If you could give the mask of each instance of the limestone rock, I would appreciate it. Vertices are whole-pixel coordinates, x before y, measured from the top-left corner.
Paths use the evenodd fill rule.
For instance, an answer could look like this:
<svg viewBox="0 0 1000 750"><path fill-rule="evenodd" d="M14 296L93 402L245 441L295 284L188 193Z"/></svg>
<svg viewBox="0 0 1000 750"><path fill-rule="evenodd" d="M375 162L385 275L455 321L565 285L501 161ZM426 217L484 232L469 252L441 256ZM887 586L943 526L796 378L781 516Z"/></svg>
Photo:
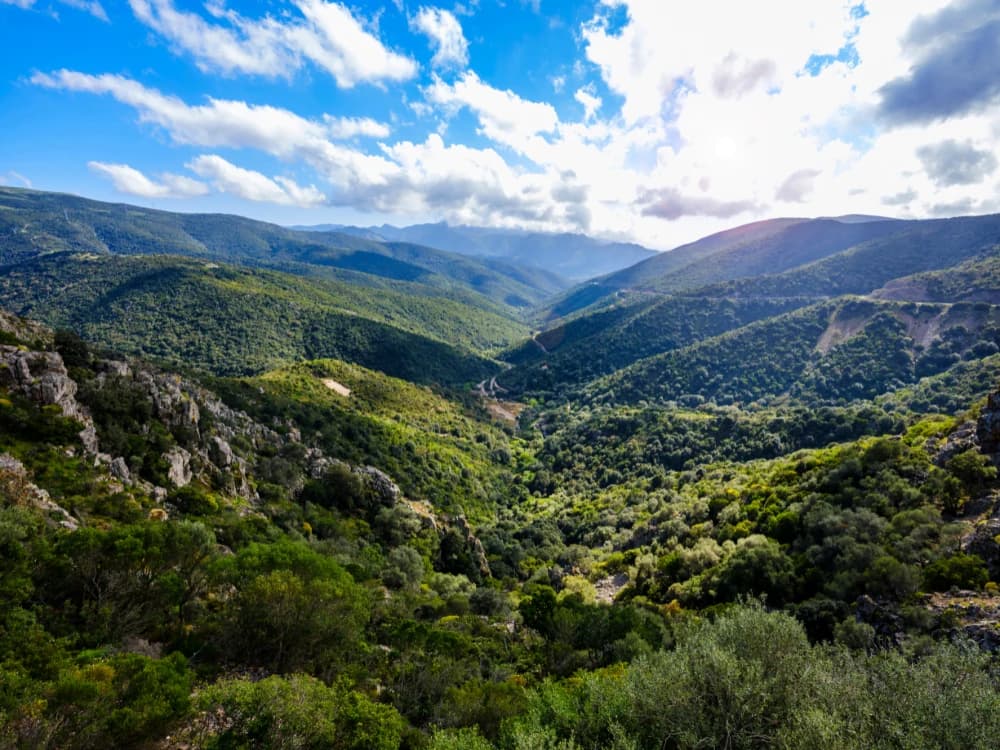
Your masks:
<svg viewBox="0 0 1000 750"><path fill-rule="evenodd" d="M117 377L124 378L128 378L132 376L132 370L127 362L108 360L104 360L101 364L104 372Z"/></svg>
<svg viewBox="0 0 1000 750"><path fill-rule="evenodd" d="M189 484L193 478L193 474L190 463L191 459L191 454L186 450L178 446L175 446L163 454L163 459L168 462L169 466L167 475L169 480L178 488L183 487Z"/></svg>
<svg viewBox="0 0 1000 750"><path fill-rule="evenodd" d="M4 452L0 457L0 491L14 502L21 502L39 509L47 514L51 522L71 531L78 530L79 522L62 507L52 500L47 492L31 482L26 469L20 461Z"/></svg>
<svg viewBox="0 0 1000 750"><path fill-rule="evenodd" d="M387 474L372 466L356 467L352 470L375 495L381 505L392 507L398 502L402 494L400 489Z"/></svg>
<svg viewBox="0 0 1000 750"><path fill-rule="evenodd" d="M483 577L491 577L491 573L485 549L482 543L474 533L465 516L460 514L452 519L452 524L465 539L466 545L474 563Z"/></svg>
<svg viewBox="0 0 1000 750"><path fill-rule="evenodd" d="M234 454L231 447L227 441L218 436L213 436L210 441L210 456L213 463L220 468L227 469L231 467L234 461Z"/></svg>
<svg viewBox="0 0 1000 750"><path fill-rule="evenodd" d="M1000 499L995 499L991 513L977 521L970 532L961 540L961 547L963 552L981 557L986 564L992 580L1000 580Z"/></svg>
<svg viewBox="0 0 1000 750"><path fill-rule="evenodd" d="M53 334L51 330L36 322L24 320L8 312L0 311L0 331L10 334L25 342L41 342L47 344L51 343L53 339Z"/></svg>
<svg viewBox="0 0 1000 750"><path fill-rule="evenodd" d="M112 460L109 466L109 470L112 475L123 482L128 483L131 481L130 471L124 458L122 457L117 457Z"/></svg>
<svg viewBox="0 0 1000 750"><path fill-rule="evenodd" d="M97 451L97 437L89 413L76 401L77 383L70 378L60 355L54 352L25 351L13 346L3 345L0 349L0 386L19 392L42 406L51 405L59 406L64 416L80 422L84 429L79 435L86 450L92 453Z"/></svg>

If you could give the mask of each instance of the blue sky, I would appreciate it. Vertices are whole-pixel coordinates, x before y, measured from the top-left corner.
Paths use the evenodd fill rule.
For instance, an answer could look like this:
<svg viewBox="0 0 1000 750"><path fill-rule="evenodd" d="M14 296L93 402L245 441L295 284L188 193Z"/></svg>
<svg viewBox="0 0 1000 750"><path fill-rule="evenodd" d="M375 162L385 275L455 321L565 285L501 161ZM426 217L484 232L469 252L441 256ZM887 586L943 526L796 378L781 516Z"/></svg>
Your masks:
<svg viewBox="0 0 1000 750"><path fill-rule="evenodd" d="M667 248L729 226L774 216L858 213L923 217L1000 211L1000 0L851 0L674 3L669 0L515 0L428 4L398 0L344 4L322 0L270 0L254 3L166 0L0 0L0 182L183 211L227 211L285 223L408 223L436 221L582 232Z"/></svg>

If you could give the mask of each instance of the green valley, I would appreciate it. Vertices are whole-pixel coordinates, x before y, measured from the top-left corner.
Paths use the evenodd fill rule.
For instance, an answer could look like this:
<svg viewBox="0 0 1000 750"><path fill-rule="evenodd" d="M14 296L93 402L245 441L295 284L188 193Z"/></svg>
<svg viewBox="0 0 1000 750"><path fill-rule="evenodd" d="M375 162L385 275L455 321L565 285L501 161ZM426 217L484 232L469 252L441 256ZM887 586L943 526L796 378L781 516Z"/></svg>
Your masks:
<svg viewBox="0 0 1000 750"><path fill-rule="evenodd" d="M496 264L487 276L418 246L289 230L230 217L192 217L5 189L0 257L0 691L0 748L384 748L390 750L760 747L991 748L1000 729L1000 376L997 216L898 222L857 218L767 221L704 239L569 291L557 279ZM530 330L561 304L567 316Z"/></svg>

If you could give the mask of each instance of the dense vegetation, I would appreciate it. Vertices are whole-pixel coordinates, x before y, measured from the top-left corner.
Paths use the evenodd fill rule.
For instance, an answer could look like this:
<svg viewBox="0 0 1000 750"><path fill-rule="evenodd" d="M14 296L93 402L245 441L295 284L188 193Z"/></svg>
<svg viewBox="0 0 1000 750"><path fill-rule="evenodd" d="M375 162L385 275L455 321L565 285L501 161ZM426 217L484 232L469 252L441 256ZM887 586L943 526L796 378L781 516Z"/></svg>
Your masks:
<svg viewBox="0 0 1000 750"><path fill-rule="evenodd" d="M697 342L806 305L811 301L798 298L747 300L714 298L652 297L640 296L593 314L574 319L562 325L547 329L504 356L504 360L519 366L503 376L504 385L519 392L527 392L537 395L557 384L560 389L576 386L621 369L643 358L681 348Z"/></svg>
<svg viewBox="0 0 1000 750"><path fill-rule="evenodd" d="M790 395L807 403L844 404L856 399L869 399L945 371L964 359L977 359L994 354L1000 347L1000 315L997 308L984 302L943 305L872 301L846 297L762 320L713 338L705 338L689 346L655 355L585 385L583 391L592 401L634 404L642 400L696 404L707 400L722 404L743 404ZM535 376L537 391L544 396L554 392L545 369Z"/></svg>
<svg viewBox="0 0 1000 750"><path fill-rule="evenodd" d="M524 330L519 323L458 303L399 294L385 290L376 295L362 287L165 256L120 257L55 254L0 271L0 304L58 327L72 328L88 339L122 351L157 358L176 366L195 367L219 374L255 374L278 364L308 358L337 357L419 382L461 383L480 380L496 368L479 353L498 348Z"/></svg>
<svg viewBox="0 0 1000 750"><path fill-rule="evenodd" d="M945 270L899 280L869 298L738 294L630 295L510 349L511 370L477 355L519 335L504 318L435 300L187 258L58 253L9 266L0 278L5 299L72 330L49 331L0 313L0 748L375 748L504 750L598 748L993 748L1000 718L1000 476L1000 321L992 300L993 256L961 251ZM929 235L968 248L986 236L960 222L930 224ZM909 249L874 240L889 267L911 267ZM507 391L500 402L466 386L494 374ZM101 350L84 339L157 357L158 365ZM751 249L802 221L754 229ZM730 236L690 252L731 250ZM865 244L803 269L868 252ZM165 361L184 366L185 377L163 369Z"/></svg>

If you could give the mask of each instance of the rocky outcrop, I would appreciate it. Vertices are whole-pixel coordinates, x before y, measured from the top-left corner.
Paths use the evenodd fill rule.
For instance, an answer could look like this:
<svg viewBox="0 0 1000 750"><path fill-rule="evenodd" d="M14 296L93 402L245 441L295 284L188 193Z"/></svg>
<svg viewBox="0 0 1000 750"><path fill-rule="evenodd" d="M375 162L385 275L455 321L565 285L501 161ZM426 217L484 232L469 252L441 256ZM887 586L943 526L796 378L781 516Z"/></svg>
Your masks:
<svg viewBox="0 0 1000 750"><path fill-rule="evenodd" d="M168 464L167 476L170 482L177 488L183 487L191 483L193 476L191 465L191 453L179 446L175 446L161 456Z"/></svg>
<svg viewBox="0 0 1000 750"><path fill-rule="evenodd" d="M79 526L79 522L62 507L52 500L48 493L30 481L27 470L21 462L4 452L0 457L0 496L15 505L22 504L37 508L43 512L53 524L69 530L76 530Z"/></svg>
<svg viewBox="0 0 1000 750"><path fill-rule="evenodd" d="M925 599L925 605L929 611L938 617L943 629L953 641L971 640L984 650L995 654L1000 653L1000 596L985 595L981 592L953 590L947 593L938 593L927 595Z"/></svg>
<svg viewBox="0 0 1000 750"><path fill-rule="evenodd" d="M217 467L224 469L229 469L233 464L236 459L231 447L227 441L218 436L214 436L210 439L209 446L209 453L210 457Z"/></svg>
<svg viewBox="0 0 1000 750"><path fill-rule="evenodd" d="M84 427L79 436L84 447L89 453L96 453L98 449L97 437L92 420L87 412L76 400L77 384L69 375L60 354L54 352L28 351L13 346L3 345L0 349L0 386L20 393L42 406L57 405L65 417L79 422Z"/></svg>
<svg viewBox="0 0 1000 750"><path fill-rule="evenodd" d="M24 320L8 312L0 311L0 331L24 342L37 342L47 345L53 340L53 334L51 330L40 324L32 321Z"/></svg>
<svg viewBox="0 0 1000 750"><path fill-rule="evenodd" d="M125 483L130 483L131 479L130 472L126 462L123 457L117 457L112 460L109 465L109 470L112 476Z"/></svg>
<svg viewBox="0 0 1000 750"><path fill-rule="evenodd" d="M464 538L466 547L472 559L473 564L477 567L481 575L485 578L491 577L491 572L484 546L475 534L464 515L459 515L451 518L451 525Z"/></svg>
<svg viewBox="0 0 1000 750"><path fill-rule="evenodd" d="M183 379L178 376L155 373L150 370L141 370L135 376L136 382L143 386L149 395L153 405L155 417L171 428L179 428L191 431L197 435L199 430L200 410L196 401Z"/></svg>
<svg viewBox="0 0 1000 750"><path fill-rule="evenodd" d="M933 437L926 445L926 449L931 453L933 462L938 466L944 467L953 457L970 449L979 449L979 442L977 438L977 432L976 423L972 421L967 421L958 425L942 442Z"/></svg>
<svg viewBox="0 0 1000 750"><path fill-rule="evenodd" d="M245 413L228 407L214 394L194 382L177 375L164 373L138 362L102 361L96 383L101 387L116 380L125 380L145 393L154 417L174 433L182 444L162 455L169 465L168 476L171 486L182 487L198 479L217 488L227 495L236 496L251 502L259 499L249 475L253 455L260 452L278 453L288 438L254 420ZM153 487L133 476L131 481L148 493L156 493L157 500L162 500L165 490ZM244 458L234 447L234 443L250 447Z"/></svg>
<svg viewBox="0 0 1000 750"><path fill-rule="evenodd" d="M873 627L877 639L880 645L885 646L900 647L905 637L905 630L902 618L896 610L890 605L879 602L867 595L862 595L856 602L855 616L857 621L865 623Z"/></svg>
<svg viewBox="0 0 1000 750"><path fill-rule="evenodd" d="M372 466L354 467L353 472L361 479L364 485L381 506L393 507L400 499L402 494L400 489L387 474Z"/></svg>

